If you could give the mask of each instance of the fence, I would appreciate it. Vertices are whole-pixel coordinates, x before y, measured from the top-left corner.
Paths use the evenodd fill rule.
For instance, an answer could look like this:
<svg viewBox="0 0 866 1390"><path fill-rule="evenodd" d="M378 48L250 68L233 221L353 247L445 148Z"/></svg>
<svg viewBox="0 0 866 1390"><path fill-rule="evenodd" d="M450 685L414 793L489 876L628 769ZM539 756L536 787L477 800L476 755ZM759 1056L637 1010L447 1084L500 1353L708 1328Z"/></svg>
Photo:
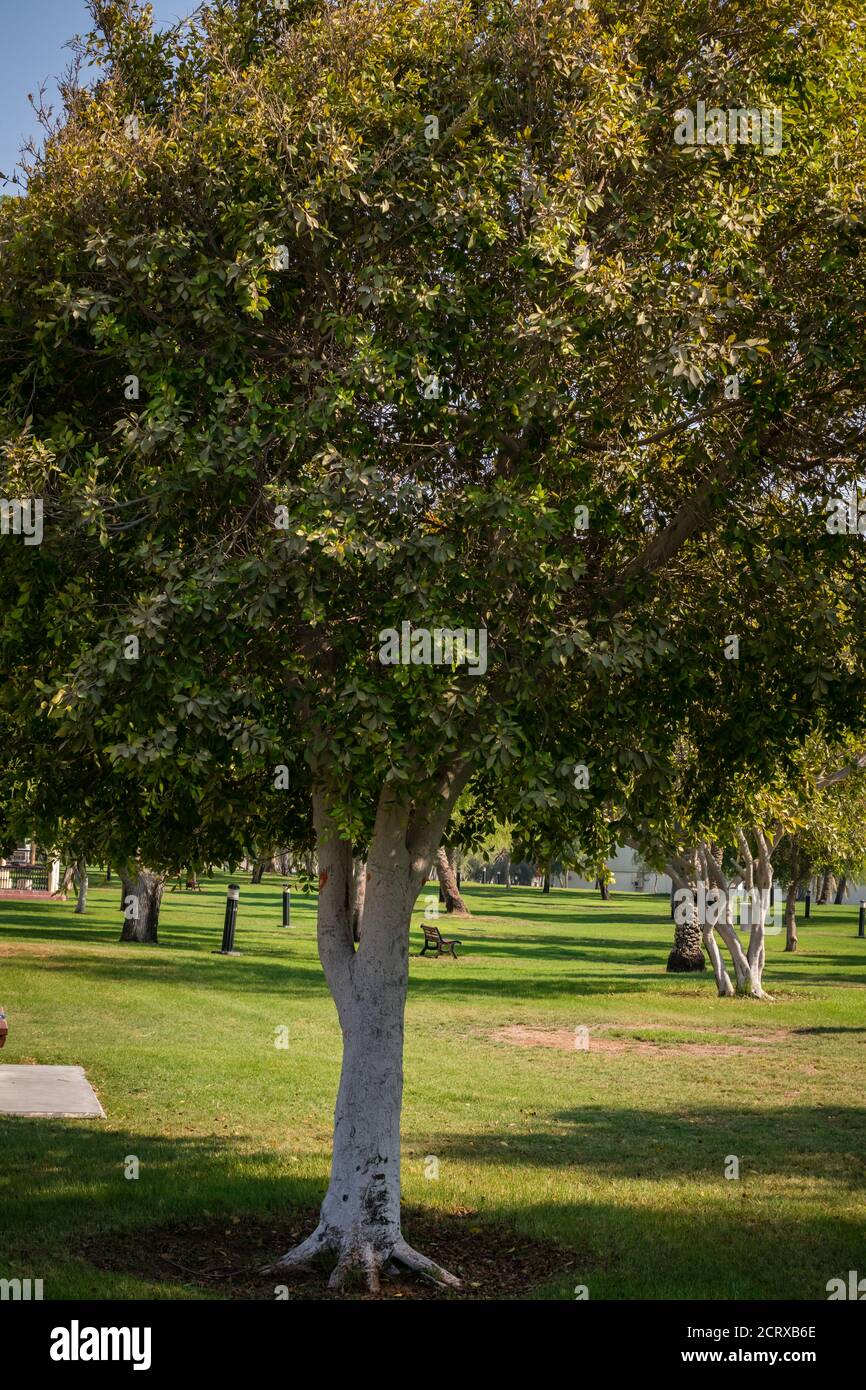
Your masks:
<svg viewBox="0 0 866 1390"><path fill-rule="evenodd" d="M0 865L0 891L6 890L44 892L49 891L49 865L45 863L25 864L12 862Z"/></svg>

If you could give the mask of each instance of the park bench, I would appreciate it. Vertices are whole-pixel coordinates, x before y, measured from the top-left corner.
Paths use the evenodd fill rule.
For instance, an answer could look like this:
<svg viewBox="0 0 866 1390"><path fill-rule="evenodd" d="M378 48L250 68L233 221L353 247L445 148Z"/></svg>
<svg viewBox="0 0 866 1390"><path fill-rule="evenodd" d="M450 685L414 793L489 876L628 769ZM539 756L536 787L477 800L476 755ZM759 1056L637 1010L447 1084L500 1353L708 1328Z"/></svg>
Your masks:
<svg viewBox="0 0 866 1390"><path fill-rule="evenodd" d="M178 873L171 887L171 892L182 891L189 891L202 892L203 890L199 884L191 885L187 882L184 875Z"/></svg>
<svg viewBox="0 0 866 1390"><path fill-rule="evenodd" d="M422 924L425 939L423 947L418 956L425 956L430 948L438 955L449 954L455 959L457 958L455 948L457 944L463 944L460 938L443 938L438 927Z"/></svg>

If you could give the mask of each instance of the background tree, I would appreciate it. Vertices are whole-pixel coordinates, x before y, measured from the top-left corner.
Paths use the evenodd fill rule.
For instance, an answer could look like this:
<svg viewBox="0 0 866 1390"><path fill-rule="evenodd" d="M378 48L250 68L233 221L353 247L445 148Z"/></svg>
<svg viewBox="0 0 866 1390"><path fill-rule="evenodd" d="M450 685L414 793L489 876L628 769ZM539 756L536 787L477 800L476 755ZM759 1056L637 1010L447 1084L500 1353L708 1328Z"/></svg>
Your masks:
<svg viewBox="0 0 866 1390"><path fill-rule="evenodd" d="M862 475L863 152L854 120L864 59L843 4L827 4L819 26L792 22L781 0L759 11L640 1L609 15L563 3L299 3L296 9L218 0L177 32L156 36L135 4L93 3L99 24L89 48L106 66L93 90L66 88L66 116L31 176L26 197L0 206L0 388L7 494L43 498L47 533L41 547L8 546L0 581L0 638L19 712L44 703L58 744L135 768L143 806L156 809L161 781L193 815L210 851L243 831L199 794L214 768L256 808L279 766L306 767L319 867L318 948L344 1036L331 1177L315 1233L278 1263L283 1270L328 1254L336 1287L358 1270L373 1288L391 1261L455 1282L405 1241L400 1230L400 1122L409 917L461 791L474 774L510 775L528 805L558 804L589 825L646 769L662 762L702 666L692 653L671 672L663 721L654 692L674 601L712 610L703 557L710 551L737 573L751 564L740 521L765 495L824 498L841 478ZM677 110L707 96L721 105L784 106L786 154L680 147L672 139ZM485 632L486 666L381 663L382 636L403 626ZM153 820L138 814L124 862L164 863L165 797ZM353 857L366 845L366 894L360 944L352 939ZM849 538L825 536L820 514L805 569L818 576ZM738 746L754 757L771 712L740 697L749 717ZM856 680L852 667L830 694L841 706ZM607 727L629 729L620 750L607 755ZM723 392L729 373L744 373L738 397Z"/></svg>

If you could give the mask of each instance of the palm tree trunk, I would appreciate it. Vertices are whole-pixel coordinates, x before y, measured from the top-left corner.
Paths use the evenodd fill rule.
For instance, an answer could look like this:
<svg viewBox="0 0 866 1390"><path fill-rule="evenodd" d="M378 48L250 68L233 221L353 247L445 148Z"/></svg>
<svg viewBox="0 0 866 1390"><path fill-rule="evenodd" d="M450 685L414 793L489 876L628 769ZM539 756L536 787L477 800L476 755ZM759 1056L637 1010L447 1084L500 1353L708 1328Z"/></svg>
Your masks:
<svg viewBox="0 0 866 1390"><path fill-rule="evenodd" d="M667 961L666 970L671 973L697 973L706 969L702 945L702 933L695 913L691 913L685 922L675 923L674 944Z"/></svg>
<svg viewBox="0 0 866 1390"><path fill-rule="evenodd" d="M675 907L675 920L674 943L667 960L666 971L670 973L697 973L705 970L702 930L698 917L696 884L678 874L672 865L668 865L668 871L676 890L689 890L691 895L690 901L681 902Z"/></svg>

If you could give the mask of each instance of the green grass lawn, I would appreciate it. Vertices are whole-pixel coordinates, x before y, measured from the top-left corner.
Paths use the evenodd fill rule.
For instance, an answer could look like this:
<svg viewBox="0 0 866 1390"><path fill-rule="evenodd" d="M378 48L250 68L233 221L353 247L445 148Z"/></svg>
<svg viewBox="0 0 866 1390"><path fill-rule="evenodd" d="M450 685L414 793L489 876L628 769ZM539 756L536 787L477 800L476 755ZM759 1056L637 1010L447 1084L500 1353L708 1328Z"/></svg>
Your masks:
<svg viewBox="0 0 866 1390"><path fill-rule="evenodd" d="M572 1298L575 1283L587 1284L591 1299L824 1299L827 1279L866 1268L866 1100L866 942L856 939L856 906L815 908L796 956L784 955L782 937L770 937L765 982L776 1002L717 999L711 976L665 976L671 929L666 900L618 892L607 906L589 892L468 887L472 921L454 926L465 943L459 960L411 959L404 1121L404 1200L409 1208L466 1222L475 1233L498 1229L562 1248L568 1272L526 1295ZM218 956L226 877L206 882L203 894L165 894L158 946L119 945L118 884L92 890L86 917L74 916L74 903L0 901L0 1000L9 1012L10 1039L0 1061L84 1065L107 1111L105 1122L0 1118L1 1277L42 1277L46 1298L209 1297L182 1274L106 1271L81 1250L95 1237L142 1228L224 1221L227 1241L253 1219L283 1224L319 1203L326 1184L332 1111L340 1059L339 1030L316 956L313 898L294 892L292 931L280 930L280 880L242 886L236 958ZM725 1178L727 1156L739 1157L740 1180ZM569 1043L578 1028L588 1028L589 1051ZM141 1162L138 1181L123 1176L130 1154ZM413 953L421 946L420 907L413 921Z"/></svg>

